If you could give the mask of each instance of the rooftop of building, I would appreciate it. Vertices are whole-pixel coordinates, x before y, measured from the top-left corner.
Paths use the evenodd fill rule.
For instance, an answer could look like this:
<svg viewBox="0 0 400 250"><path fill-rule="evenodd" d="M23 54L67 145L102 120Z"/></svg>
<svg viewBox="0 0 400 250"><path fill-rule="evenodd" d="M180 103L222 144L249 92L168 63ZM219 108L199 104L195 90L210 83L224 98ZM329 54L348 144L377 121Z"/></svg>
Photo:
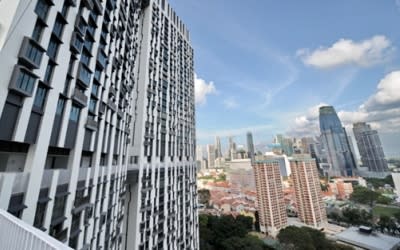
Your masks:
<svg viewBox="0 0 400 250"><path fill-rule="evenodd" d="M370 233L365 233L360 231L359 228L353 227L348 228L348 229L343 231L336 235L337 240L348 244L367 249L376 250L392 250L400 248L400 238L398 238L376 232Z"/></svg>

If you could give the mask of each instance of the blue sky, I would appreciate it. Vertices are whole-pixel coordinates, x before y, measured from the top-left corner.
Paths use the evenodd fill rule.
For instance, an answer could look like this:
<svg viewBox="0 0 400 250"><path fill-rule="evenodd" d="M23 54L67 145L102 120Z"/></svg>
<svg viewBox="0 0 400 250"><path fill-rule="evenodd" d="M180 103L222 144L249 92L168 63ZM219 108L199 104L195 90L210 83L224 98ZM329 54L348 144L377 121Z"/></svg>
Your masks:
<svg viewBox="0 0 400 250"><path fill-rule="evenodd" d="M314 135L318 133L317 113L318 105L327 104L334 105L346 128L351 128L350 123L357 121L368 121L379 131L387 154L400 154L400 63L398 54L400 45L400 0L342 0L328 1L310 0L298 1L248 0L244 1L234 0L170 0L169 2L186 24L191 32L192 45L195 50L197 132L198 144L213 143L215 135L225 136L233 135L239 143L244 143L246 131L253 131L255 144L268 144L276 133L284 133L295 136Z"/></svg>

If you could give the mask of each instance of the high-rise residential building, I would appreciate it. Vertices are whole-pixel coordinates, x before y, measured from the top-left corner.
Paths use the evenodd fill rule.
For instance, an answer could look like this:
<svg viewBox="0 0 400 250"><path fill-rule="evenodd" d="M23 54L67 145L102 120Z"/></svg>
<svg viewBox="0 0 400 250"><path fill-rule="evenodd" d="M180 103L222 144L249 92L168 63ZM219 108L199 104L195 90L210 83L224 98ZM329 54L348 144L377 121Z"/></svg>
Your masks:
<svg viewBox="0 0 400 250"><path fill-rule="evenodd" d="M215 141L216 158L222 158L223 156L222 154L221 141L219 136L216 136Z"/></svg>
<svg viewBox="0 0 400 250"><path fill-rule="evenodd" d="M254 146L253 137L251 132L247 132L247 136L246 134L247 140L247 148L248 158L250 158L252 163L255 161L255 150Z"/></svg>
<svg viewBox="0 0 400 250"><path fill-rule="evenodd" d="M207 156L208 164L208 168L215 168L216 153L215 146L210 144L208 144L207 147Z"/></svg>
<svg viewBox="0 0 400 250"><path fill-rule="evenodd" d="M256 159L253 167L256 185L258 209L260 221L260 230L269 235L276 236L280 229L284 228L287 224L287 219L286 208L283 195L282 182L282 178L280 172L280 164L278 160L272 159Z"/></svg>
<svg viewBox="0 0 400 250"><path fill-rule="evenodd" d="M311 158L311 156L303 154L305 155L298 155L290 159L291 174L293 183L298 211L298 215L301 221L316 228L323 226L327 221L325 206L323 202L319 177L315 159Z"/></svg>
<svg viewBox="0 0 400 250"><path fill-rule="evenodd" d="M32 0L1 0L0 5L0 133L0 207L75 249L116 249L183 248L198 249L198 235L196 185L193 54L187 29L165 0L132 0L128 1L108 0Z"/></svg>
<svg viewBox="0 0 400 250"><path fill-rule="evenodd" d="M322 106L319 110L319 118L321 137L322 142L323 146L326 156L329 169L326 169L328 175L333 176L352 176L354 171L356 170L356 166L353 154L352 154L349 143L347 134L339 119L335 110L332 106Z"/></svg>
<svg viewBox="0 0 400 250"><path fill-rule="evenodd" d="M370 125L364 122L353 123L353 130L361 158L361 160L363 167L367 167L369 171L376 172L388 172L388 166L377 130L371 129Z"/></svg>

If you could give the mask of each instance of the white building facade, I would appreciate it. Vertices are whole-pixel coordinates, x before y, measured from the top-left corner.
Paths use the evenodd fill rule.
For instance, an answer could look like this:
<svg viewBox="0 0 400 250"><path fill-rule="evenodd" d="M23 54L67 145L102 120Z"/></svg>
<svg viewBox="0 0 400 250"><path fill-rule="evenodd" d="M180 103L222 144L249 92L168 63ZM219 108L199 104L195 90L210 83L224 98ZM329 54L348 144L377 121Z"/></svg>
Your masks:
<svg viewBox="0 0 400 250"><path fill-rule="evenodd" d="M195 152L193 51L190 46L188 31L166 2L158 0L1 0L0 5L0 149L0 207L75 249L121 249L127 245L131 249L147 249L151 247L190 247L197 250L197 208ZM127 204L144 204L148 205L137 207ZM143 224L148 226L141 232Z"/></svg>

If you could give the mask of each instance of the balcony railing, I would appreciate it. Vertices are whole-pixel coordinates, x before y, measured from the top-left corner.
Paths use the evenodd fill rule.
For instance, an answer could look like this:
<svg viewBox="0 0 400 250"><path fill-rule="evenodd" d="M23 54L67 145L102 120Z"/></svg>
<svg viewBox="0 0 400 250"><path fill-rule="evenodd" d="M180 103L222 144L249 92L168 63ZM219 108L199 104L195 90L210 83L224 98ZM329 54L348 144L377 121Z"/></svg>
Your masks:
<svg viewBox="0 0 400 250"><path fill-rule="evenodd" d="M29 248L31 250L72 250L71 248L64 244L58 241L47 234L39 230L19 219L4 211L0 209L0 241L1 249L25 249ZM67 235L67 231L65 231L64 235L59 235L66 240Z"/></svg>

